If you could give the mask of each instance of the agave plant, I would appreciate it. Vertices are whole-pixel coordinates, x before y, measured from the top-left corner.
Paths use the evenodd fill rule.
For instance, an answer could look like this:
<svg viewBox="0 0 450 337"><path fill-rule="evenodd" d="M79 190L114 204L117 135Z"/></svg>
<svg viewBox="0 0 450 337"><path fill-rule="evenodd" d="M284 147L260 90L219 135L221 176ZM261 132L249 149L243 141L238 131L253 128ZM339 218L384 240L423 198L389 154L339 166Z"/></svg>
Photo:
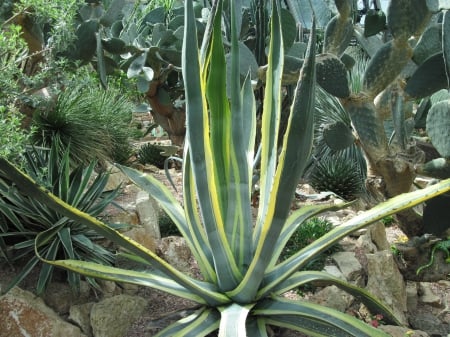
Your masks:
<svg viewBox="0 0 450 337"><path fill-rule="evenodd" d="M289 238L304 221L336 206L312 205L290 212L297 183L303 172L312 146L315 69L315 45L313 28L306 57L297 86L289 120L280 153L277 141L282 92L283 49L278 2L272 1L271 31L262 126L260 197L257 217L253 221L251 196L254 140L256 131L254 98L250 78L246 77L241 86L237 37L240 6L237 0L231 2L231 79L229 96L227 96L225 57L221 31L221 1L216 2L210 20L211 34L199 54L192 0L185 2L185 25L183 55L183 74L186 90L187 134L183 167L183 208L165 186L153 177L122 165L122 170L136 183L158 200L162 208L172 219L188 243L200 267L202 279L196 279L179 271L152 252L94 218L71 207L36 184L5 160L0 159L0 170L32 197L46 203L69 218L82 222L126 249L129 257L151 265L152 271L127 270L80 261L42 259L51 264L90 276L155 288L201 304L195 312L160 331L157 336L205 336L217 330L220 336L268 336L268 325L286 327L313 336L389 336L383 332L341 312L302 300L287 299L282 295L289 290L308 283L335 284L361 300L373 313L382 314L387 323L399 323L389 309L365 291L323 272L299 270L318 255L350 233L398 211L450 190L450 179L422 190L399 196L357 216L324 235L282 262L278 259ZM38 253L49 234L44 233L35 240Z"/></svg>
<svg viewBox="0 0 450 337"><path fill-rule="evenodd" d="M36 237L42 233L46 233L46 240L43 244L40 253L49 258L59 258L63 257L112 265L115 260L114 254L96 242L103 237L93 230L80 223L63 216L37 200L18 190L4 175L0 173L0 248L5 256L11 256L10 263L26 259L28 261L22 269L4 290L5 292L21 282L40 262L34 251ZM110 191L104 191L108 178L108 173L100 173L95 178L94 173L95 161L87 167L80 166L72 171L69 166L69 148L61 156L57 141L51 149L39 148L28 149L25 154L25 171L36 181L70 205L93 216L99 216L118 194L120 188ZM42 264L36 287L38 293L42 293L51 279L54 267L47 264ZM69 271L67 275L70 286L75 290L79 289L80 275ZM95 279L87 278L90 283L96 287Z"/></svg>

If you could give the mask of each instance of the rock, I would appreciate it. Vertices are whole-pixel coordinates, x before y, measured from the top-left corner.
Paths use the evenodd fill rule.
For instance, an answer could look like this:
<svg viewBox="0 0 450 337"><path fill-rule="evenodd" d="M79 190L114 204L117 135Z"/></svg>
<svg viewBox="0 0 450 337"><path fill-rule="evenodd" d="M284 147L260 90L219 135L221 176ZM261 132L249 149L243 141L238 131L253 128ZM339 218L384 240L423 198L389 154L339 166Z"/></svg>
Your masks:
<svg viewBox="0 0 450 337"><path fill-rule="evenodd" d="M372 294L376 296L380 300L390 307L397 318L400 322L406 325L407 324L406 313L407 309L406 286L401 273L400 273L392 255L389 251L381 251L374 254L367 254L367 272L368 280L366 288Z"/></svg>
<svg viewBox="0 0 450 337"><path fill-rule="evenodd" d="M346 281L346 279L345 277L337 266L331 265L326 265L323 270L325 272L326 272L331 275L338 278L343 280Z"/></svg>
<svg viewBox="0 0 450 337"><path fill-rule="evenodd" d="M341 312L345 312L349 308L353 301L353 296L333 285L334 286L328 286L317 292L311 297L311 301L318 304L331 308L335 309Z"/></svg>
<svg viewBox="0 0 450 337"><path fill-rule="evenodd" d="M140 297L127 295L118 295L113 297L107 298L93 305L91 310L90 319L92 329L94 337L123 337L134 321L137 320L144 310L147 304L146 300Z"/></svg>
<svg viewBox="0 0 450 337"><path fill-rule="evenodd" d="M96 281L99 285L101 289L102 294L104 298L108 297L112 297L118 295L119 295L123 292L121 288L117 286L116 282L108 280L100 279Z"/></svg>
<svg viewBox="0 0 450 337"><path fill-rule="evenodd" d="M191 273L191 267L190 260L192 255L189 247L183 237L174 236L170 236L161 239L159 250L161 255L163 259L169 263L174 267L180 271L189 274Z"/></svg>
<svg viewBox="0 0 450 337"><path fill-rule="evenodd" d="M367 230L363 235L359 236L356 243L356 247L362 251L366 253L374 253L378 251L377 247L372 240L370 233L371 232Z"/></svg>
<svg viewBox="0 0 450 337"><path fill-rule="evenodd" d="M142 226L135 226L130 230L123 233L124 235L137 242L146 248L154 252L156 251L157 244L157 240L153 235L153 233L149 232L146 227Z"/></svg>
<svg viewBox="0 0 450 337"><path fill-rule="evenodd" d="M407 281L406 286L407 306L408 312L414 311L417 307L418 301L418 286L417 282Z"/></svg>
<svg viewBox="0 0 450 337"><path fill-rule="evenodd" d="M121 185L122 187L130 181L130 180L120 169L115 166L111 164L108 164L106 170L110 172L109 178L105 188L105 191L109 191L113 190L119 186Z"/></svg>
<svg viewBox="0 0 450 337"><path fill-rule="evenodd" d="M387 325L380 325L378 328L393 337L406 337L404 336L413 337L429 337L429 335L425 332L418 330L413 330L403 327Z"/></svg>
<svg viewBox="0 0 450 337"><path fill-rule="evenodd" d="M140 191L137 195L136 200L136 210L139 217L140 223L146 230L150 235L156 239L160 239L161 237L160 230L158 222L159 214L159 208L157 203L148 193L144 191Z"/></svg>
<svg viewBox="0 0 450 337"><path fill-rule="evenodd" d="M430 312L422 312L418 314L411 315L409 319L411 327L414 329L425 331L431 336L447 336L450 330L450 324L443 324L438 317L434 314Z"/></svg>
<svg viewBox="0 0 450 337"><path fill-rule="evenodd" d="M368 227L368 232L372 241L376 246L378 250L390 250L390 245L387 239L386 233L386 229L383 223L379 222L377 222Z"/></svg>
<svg viewBox="0 0 450 337"><path fill-rule="evenodd" d="M339 269L342 273L347 281L352 282L359 283L357 284L362 285L363 273L363 269L360 263L353 252L336 252L331 257L337 265Z"/></svg>
<svg viewBox="0 0 450 337"><path fill-rule="evenodd" d="M0 298L0 337L40 337L59 336L86 337L79 328L61 319L51 308L47 307L42 299L27 291L16 287Z"/></svg>
<svg viewBox="0 0 450 337"><path fill-rule="evenodd" d="M420 282L419 285L419 300L421 303L429 305L438 308L443 308L443 305L441 297L435 294L432 289L432 284L428 282Z"/></svg>
<svg viewBox="0 0 450 337"><path fill-rule="evenodd" d="M93 306L95 302L88 302L88 303L72 305L69 312L69 320L73 322L80 327L83 332L89 337L93 337L93 334L90 322L90 313Z"/></svg>
<svg viewBox="0 0 450 337"><path fill-rule="evenodd" d="M90 288L89 284L85 281L80 281L80 290L79 294L74 293L68 284L63 282L51 282L48 286L44 294L44 299L45 303L59 314L66 314L69 312L71 305L81 303L87 300L90 294Z"/></svg>

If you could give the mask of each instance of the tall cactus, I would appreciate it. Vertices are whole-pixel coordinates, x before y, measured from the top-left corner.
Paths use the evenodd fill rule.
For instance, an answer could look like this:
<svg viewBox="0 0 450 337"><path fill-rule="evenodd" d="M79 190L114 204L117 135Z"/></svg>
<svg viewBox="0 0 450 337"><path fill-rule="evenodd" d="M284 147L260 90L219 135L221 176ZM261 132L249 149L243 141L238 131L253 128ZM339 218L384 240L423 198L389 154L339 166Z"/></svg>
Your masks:
<svg viewBox="0 0 450 337"><path fill-rule="evenodd" d="M412 107L412 101L429 96L440 89L449 87L448 78L450 59L450 17L448 12L444 11L442 23L430 23L433 12L427 7L427 0L396 0L390 2L387 11L387 30L391 37L390 41L373 43L375 36L368 40L360 34L355 34L363 46L371 43L371 59L364 74L361 92L353 92L342 89L342 83L338 85L340 96L329 82L322 87L330 93L338 97L350 116L360 144L365 153L368 164L368 187L372 186L370 182L371 177L382 177L383 184L377 184L377 192L383 197L391 197L409 191L417 174L424 174L442 178L449 176L450 168L449 159L450 101L444 101L434 104L428 113L427 129L432 142L442 157L426 163L422 163L424 156L410 136L414 126ZM326 27L324 48L323 52L341 58L354 31L351 19L352 0L334 0L338 12ZM399 215L402 229L408 236L420 235L426 232L422 220L416 213L410 211ZM392 119L394 126L394 136L389 138L384 126L386 119ZM429 47L424 39L420 40L422 34L433 37L434 44ZM333 77L338 78L344 76L335 74L340 68L335 66ZM417 65L412 62L422 62ZM434 54L428 55L431 50ZM431 9L435 11L443 9Z"/></svg>

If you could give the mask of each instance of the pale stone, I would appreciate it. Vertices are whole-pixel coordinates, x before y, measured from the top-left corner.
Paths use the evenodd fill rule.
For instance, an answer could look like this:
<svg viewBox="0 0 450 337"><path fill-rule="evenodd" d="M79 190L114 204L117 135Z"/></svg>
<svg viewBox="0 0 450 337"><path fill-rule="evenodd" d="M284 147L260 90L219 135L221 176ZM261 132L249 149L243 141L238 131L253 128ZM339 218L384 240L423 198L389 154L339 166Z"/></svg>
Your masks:
<svg viewBox="0 0 450 337"><path fill-rule="evenodd" d="M407 306L408 312L411 312L416 310L417 309L418 299L418 286L417 282L409 281L407 281L406 286Z"/></svg>
<svg viewBox="0 0 450 337"><path fill-rule="evenodd" d="M103 297L110 297L118 295L120 295L122 292L121 288L117 286L117 284L113 281L101 279L100 278L97 282L101 288L102 293Z"/></svg>
<svg viewBox="0 0 450 337"><path fill-rule="evenodd" d="M326 307L335 309L341 312L345 312L351 305L353 301L353 296L333 285L334 286L328 286L315 293L310 300L315 303L322 305Z"/></svg>
<svg viewBox="0 0 450 337"><path fill-rule="evenodd" d="M93 335L92 329L90 323L90 313L93 306L95 302L88 302L88 303L72 305L69 312L69 320L73 322L80 327L83 332L89 337L92 337Z"/></svg>
<svg viewBox="0 0 450 337"><path fill-rule="evenodd" d="M15 287L6 294L0 297L0 337L40 337L59 336L86 337L79 328L61 319L51 308L47 307L42 299L27 291Z"/></svg>
<svg viewBox="0 0 450 337"><path fill-rule="evenodd" d="M120 169L115 166L111 164L107 164L107 166L106 170L110 173L109 176L108 181L105 187L105 191L110 191L115 189L120 186L122 186L122 187L129 182L130 182L130 180Z"/></svg>
<svg viewBox="0 0 450 337"><path fill-rule="evenodd" d="M368 280L366 288L372 294L389 306L399 321L403 324L407 325L406 313L407 309L406 286L402 276L392 255L389 251L381 251L374 254L367 254L367 272Z"/></svg>
<svg viewBox="0 0 450 337"><path fill-rule="evenodd" d="M146 228L142 226L135 226L130 230L123 233L124 235L137 242L146 248L154 252L156 251L157 243L156 238L151 234L153 233L148 232Z"/></svg>
<svg viewBox="0 0 450 337"><path fill-rule="evenodd" d="M366 253L374 253L378 251L377 247L373 242L371 237L369 231L367 231L357 239L356 244L357 248L365 252Z"/></svg>
<svg viewBox="0 0 450 337"><path fill-rule="evenodd" d="M386 229L383 223L379 222L370 225L367 231L371 234L370 235L372 241L376 246L378 250L388 250L390 249L390 245L387 239L386 233Z"/></svg>
<svg viewBox="0 0 450 337"><path fill-rule="evenodd" d="M331 257L337 265L339 269L342 273L347 281L352 282L360 281L363 275L363 269L360 263L353 252L335 252Z"/></svg>
<svg viewBox="0 0 450 337"><path fill-rule="evenodd" d="M326 265L323 270L325 272L326 272L331 275L345 281L346 279L344 275L342 273L337 266L331 265Z"/></svg>
<svg viewBox="0 0 450 337"><path fill-rule="evenodd" d="M424 304L439 308L443 308L442 298L433 292L431 283L427 282L420 282L419 285L419 301Z"/></svg>
<svg viewBox="0 0 450 337"><path fill-rule="evenodd" d="M160 230L158 222L159 214L159 208L157 202L148 193L144 191L140 191L137 195L136 200L136 210L139 217L140 224L144 227L149 234L156 239L160 239L161 237Z"/></svg>
<svg viewBox="0 0 450 337"><path fill-rule="evenodd" d="M79 293L75 293L70 287L68 283L62 282L51 282L48 286L44 294L44 299L45 303L59 314L68 314L71 305L81 303L87 300L90 294L90 288L89 284L85 281L80 281L80 286Z"/></svg>
<svg viewBox="0 0 450 337"><path fill-rule="evenodd" d="M92 329L94 337L123 337L133 322L137 320L144 310L147 305L147 301L140 297L121 294L113 297L107 298L99 302L94 304L91 310L90 319Z"/></svg>
<svg viewBox="0 0 450 337"><path fill-rule="evenodd" d="M192 254L186 241L183 237L174 236L170 236L161 239L159 249L161 253L163 259L167 261L171 265L180 271L185 273L190 274L191 270L191 266L190 261Z"/></svg>

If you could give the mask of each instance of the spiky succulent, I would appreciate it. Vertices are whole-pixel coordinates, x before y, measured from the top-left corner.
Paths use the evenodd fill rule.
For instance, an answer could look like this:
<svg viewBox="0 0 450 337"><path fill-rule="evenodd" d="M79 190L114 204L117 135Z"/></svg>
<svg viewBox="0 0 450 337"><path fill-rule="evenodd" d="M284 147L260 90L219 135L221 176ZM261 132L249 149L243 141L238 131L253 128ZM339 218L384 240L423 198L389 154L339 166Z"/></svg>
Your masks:
<svg viewBox="0 0 450 337"><path fill-rule="evenodd" d="M317 162L313 168L311 173L310 180L312 187L318 191L329 191L333 192L345 200L354 200L361 192L363 188L363 181L362 176L358 167L354 162L343 160L338 157L329 157Z"/></svg>
<svg viewBox="0 0 450 337"><path fill-rule="evenodd" d="M138 153L138 161L142 164L149 164L154 165L159 168L164 168L164 164L167 157L161 154L162 150L159 146L151 143L146 143L139 148Z"/></svg>

